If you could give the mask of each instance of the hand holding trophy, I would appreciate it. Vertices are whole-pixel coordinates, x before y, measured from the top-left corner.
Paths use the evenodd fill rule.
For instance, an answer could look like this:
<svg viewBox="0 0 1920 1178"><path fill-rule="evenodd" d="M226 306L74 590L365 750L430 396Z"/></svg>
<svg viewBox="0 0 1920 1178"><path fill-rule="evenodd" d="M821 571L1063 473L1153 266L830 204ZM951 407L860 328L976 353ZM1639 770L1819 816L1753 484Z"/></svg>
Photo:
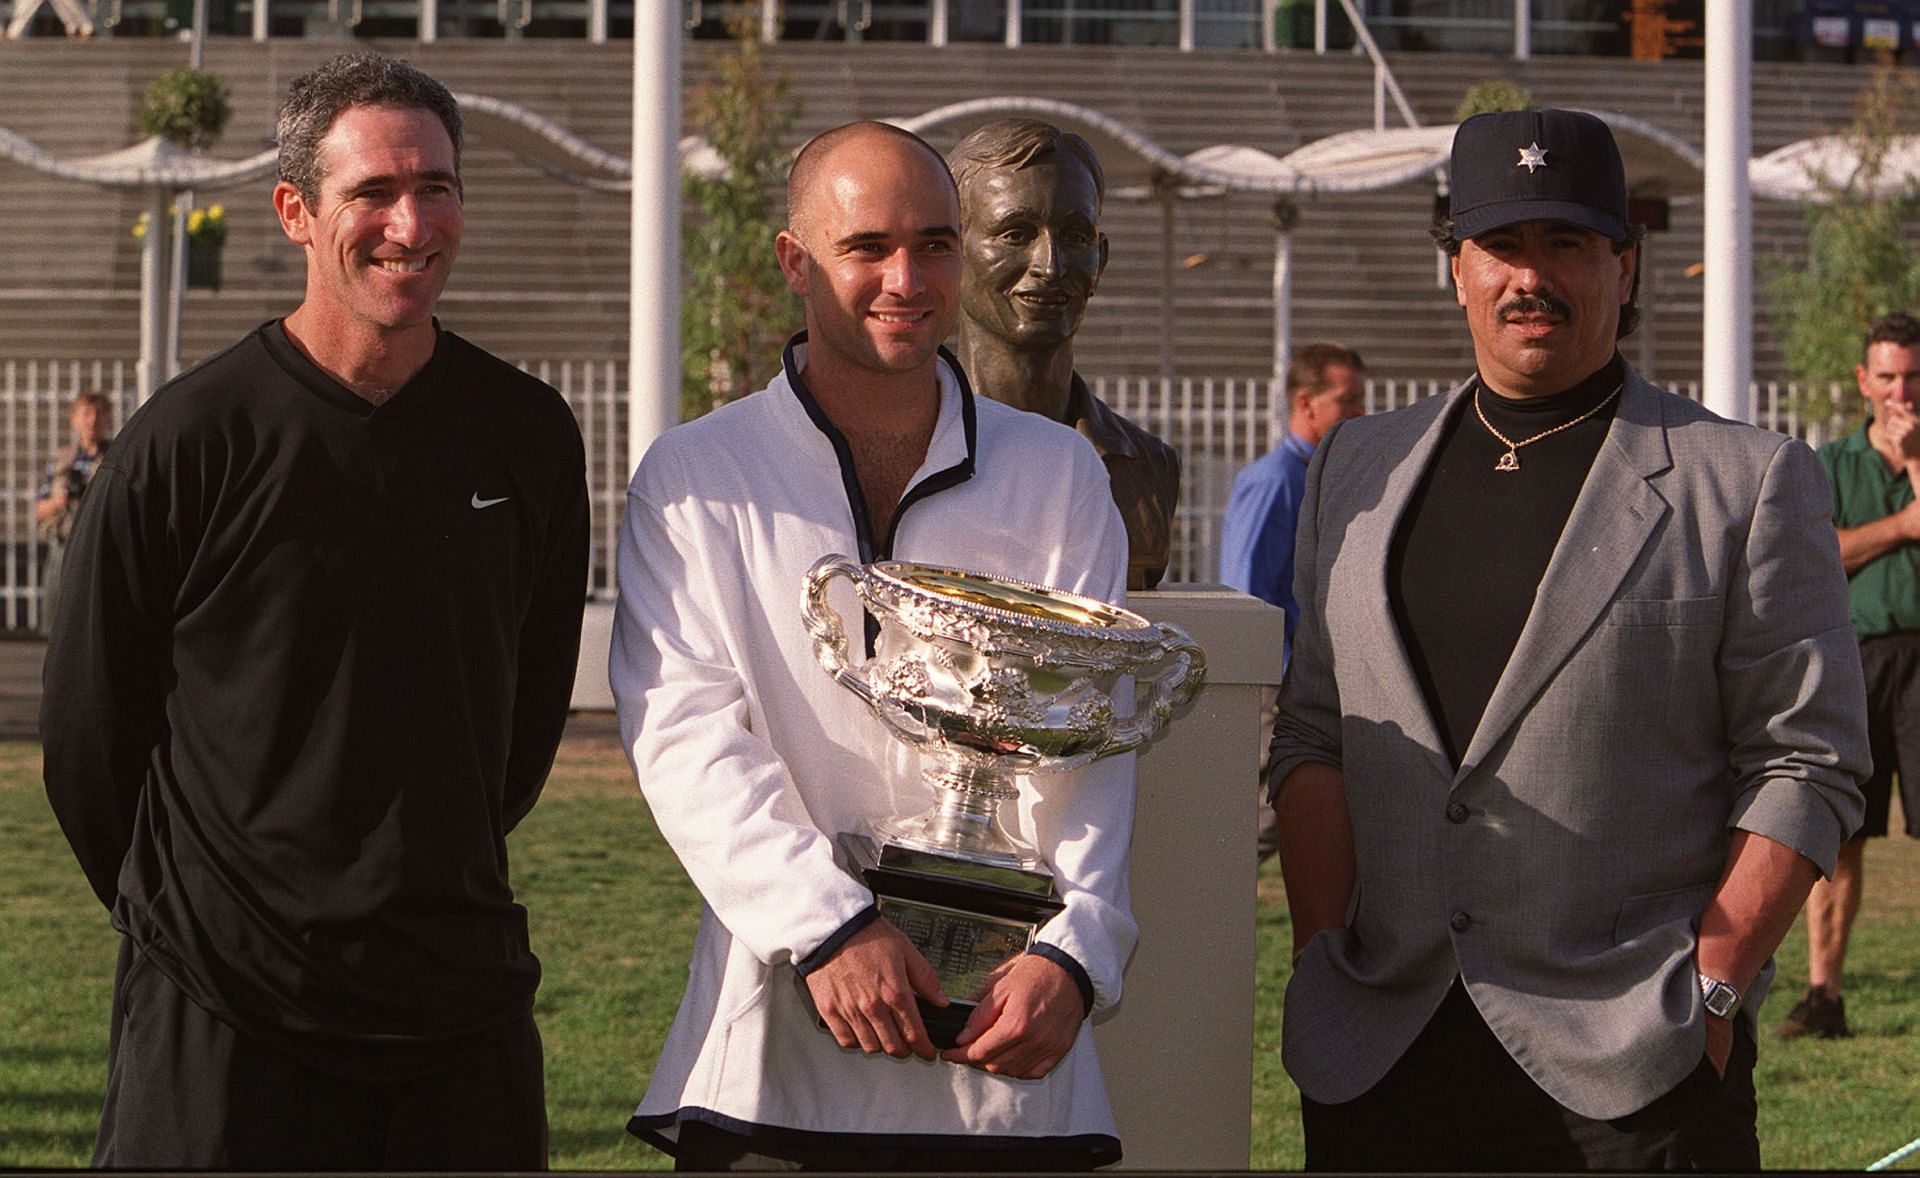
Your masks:
<svg viewBox="0 0 1920 1178"><path fill-rule="evenodd" d="M868 830L841 834L840 846L876 897L879 912L932 963L951 1005L918 1004L935 1046L951 1048L993 972L1029 949L1041 926L1063 907L1041 854L1003 829L997 806L1018 796L1012 775L1059 772L1148 744L1205 682L1204 653L1178 628L1091 598L997 576L910 562L879 562L866 567L832 554L808 572L802 611L823 669L867 703L895 737L917 748L929 759L923 775L937 798L934 808L915 817L878 816ZM828 584L845 576L881 627L873 658L857 668L848 659L846 629L825 598ZM1129 676L1142 700L1132 716L1121 716L1114 700Z"/></svg>

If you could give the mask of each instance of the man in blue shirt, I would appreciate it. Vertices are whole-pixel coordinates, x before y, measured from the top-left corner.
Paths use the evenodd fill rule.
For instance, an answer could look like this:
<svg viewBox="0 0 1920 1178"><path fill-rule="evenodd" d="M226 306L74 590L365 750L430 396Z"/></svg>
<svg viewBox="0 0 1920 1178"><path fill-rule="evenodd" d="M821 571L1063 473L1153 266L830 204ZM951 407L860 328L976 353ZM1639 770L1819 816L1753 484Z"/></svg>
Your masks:
<svg viewBox="0 0 1920 1178"><path fill-rule="evenodd" d="M1296 350L1287 370L1287 390L1291 407L1287 433L1274 449L1242 470L1236 478L1222 527L1220 581L1285 610L1286 643L1290 652L1299 611L1293 592L1293 558L1295 527L1308 464L1315 446L1335 423L1364 413L1364 366L1356 351L1336 343L1313 343Z"/></svg>

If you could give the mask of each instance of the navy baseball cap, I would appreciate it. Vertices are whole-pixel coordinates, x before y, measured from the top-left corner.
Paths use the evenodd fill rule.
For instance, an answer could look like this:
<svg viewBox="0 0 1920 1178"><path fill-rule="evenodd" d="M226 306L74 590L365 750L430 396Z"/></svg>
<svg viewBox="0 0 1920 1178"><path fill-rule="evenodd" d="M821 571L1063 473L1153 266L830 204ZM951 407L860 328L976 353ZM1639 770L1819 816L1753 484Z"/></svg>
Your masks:
<svg viewBox="0 0 1920 1178"><path fill-rule="evenodd" d="M1618 242L1630 236L1623 160L1609 127L1598 118L1583 112L1549 109L1480 114L1459 124L1452 145L1449 213L1455 238L1463 241L1514 223L1529 221L1558 221L1587 228Z"/></svg>

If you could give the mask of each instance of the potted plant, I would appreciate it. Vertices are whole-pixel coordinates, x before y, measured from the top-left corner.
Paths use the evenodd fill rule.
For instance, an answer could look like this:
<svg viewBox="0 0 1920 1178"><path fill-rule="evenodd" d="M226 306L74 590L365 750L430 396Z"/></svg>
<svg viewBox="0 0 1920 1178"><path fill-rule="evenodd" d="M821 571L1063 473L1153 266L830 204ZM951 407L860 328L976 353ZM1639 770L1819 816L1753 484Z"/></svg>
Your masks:
<svg viewBox="0 0 1920 1178"><path fill-rule="evenodd" d="M222 204L214 204L204 208L196 208L189 213L187 221L187 269L186 284L189 289L220 289L222 278L222 256L227 234L226 212ZM150 228L148 215L142 212L130 231L136 239L144 239ZM169 206L163 233L174 223L177 206Z"/></svg>
<svg viewBox="0 0 1920 1178"><path fill-rule="evenodd" d="M181 67L163 72L150 83L137 115L138 123L144 134L165 139L181 147L205 149L215 142L229 120L231 112L226 83L216 75L204 70Z"/></svg>
<svg viewBox="0 0 1920 1178"><path fill-rule="evenodd" d="M187 215L187 274L186 285L191 288L218 290L221 286L222 268L222 254L227 232L224 205L214 204L204 208L196 208Z"/></svg>

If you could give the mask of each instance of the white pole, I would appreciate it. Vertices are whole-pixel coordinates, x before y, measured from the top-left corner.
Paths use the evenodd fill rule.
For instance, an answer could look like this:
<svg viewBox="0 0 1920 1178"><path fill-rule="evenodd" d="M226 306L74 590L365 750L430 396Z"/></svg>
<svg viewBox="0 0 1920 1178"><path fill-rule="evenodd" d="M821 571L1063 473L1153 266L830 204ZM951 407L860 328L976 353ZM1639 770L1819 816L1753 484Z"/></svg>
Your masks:
<svg viewBox="0 0 1920 1178"><path fill-rule="evenodd" d="M943 47L948 44L950 19L948 0L932 0L929 22L928 36L930 46Z"/></svg>
<svg viewBox="0 0 1920 1178"><path fill-rule="evenodd" d="M252 39L257 42L264 42L268 40L269 32L269 12L268 8L269 0L252 0Z"/></svg>
<svg viewBox="0 0 1920 1178"><path fill-rule="evenodd" d="M588 13L588 41L594 44L604 44L608 38L608 0L589 0Z"/></svg>
<svg viewBox="0 0 1920 1178"><path fill-rule="evenodd" d="M1518 60L1528 60L1531 55L1531 0L1515 0L1514 29L1514 57Z"/></svg>
<svg viewBox="0 0 1920 1178"><path fill-rule="evenodd" d="M1004 42L1007 47L1018 47L1022 44L1023 9L1022 0L1007 0Z"/></svg>
<svg viewBox="0 0 1920 1178"><path fill-rule="evenodd" d="M640 4L635 7L630 275L630 319L628 464L631 471L654 439L677 421L680 389L680 210L678 142L681 130L681 22L678 4Z"/></svg>
<svg viewBox="0 0 1920 1178"><path fill-rule="evenodd" d="M417 33L418 40L425 45L437 42L438 36L438 0L420 0Z"/></svg>
<svg viewBox="0 0 1920 1178"><path fill-rule="evenodd" d="M781 19L777 0L763 0L761 12L761 40L767 44L774 44L780 39Z"/></svg>
<svg viewBox="0 0 1920 1178"><path fill-rule="evenodd" d="M1314 52L1319 55L1325 55L1328 50L1328 13L1327 0L1315 0L1314 9Z"/></svg>
<svg viewBox="0 0 1920 1178"><path fill-rule="evenodd" d="M157 186L148 190L147 230L142 243L141 262L140 358L138 365L138 401L144 404L163 380L164 352L166 325L168 260L165 248L168 236L166 226L168 190Z"/></svg>
<svg viewBox="0 0 1920 1178"><path fill-rule="evenodd" d="M1180 50L1190 52L1195 48L1195 0L1179 0L1178 21L1178 46Z"/></svg>
<svg viewBox="0 0 1920 1178"><path fill-rule="evenodd" d="M1751 209L1748 163L1751 152L1751 83L1752 13L1748 0L1707 0L1706 6L1704 256L1708 261L1705 272L1703 331L1703 400L1706 406L1731 420L1752 420L1751 379L1752 294Z"/></svg>
<svg viewBox="0 0 1920 1178"><path fill-rule="evenodd" d="M1275 382L1284 385L1290 360L1291 342L1291 242L1292 231L1290 227L1275 227L1275 255L1273 277L1273 324L1274 330L1272 375Z"/></svg>

